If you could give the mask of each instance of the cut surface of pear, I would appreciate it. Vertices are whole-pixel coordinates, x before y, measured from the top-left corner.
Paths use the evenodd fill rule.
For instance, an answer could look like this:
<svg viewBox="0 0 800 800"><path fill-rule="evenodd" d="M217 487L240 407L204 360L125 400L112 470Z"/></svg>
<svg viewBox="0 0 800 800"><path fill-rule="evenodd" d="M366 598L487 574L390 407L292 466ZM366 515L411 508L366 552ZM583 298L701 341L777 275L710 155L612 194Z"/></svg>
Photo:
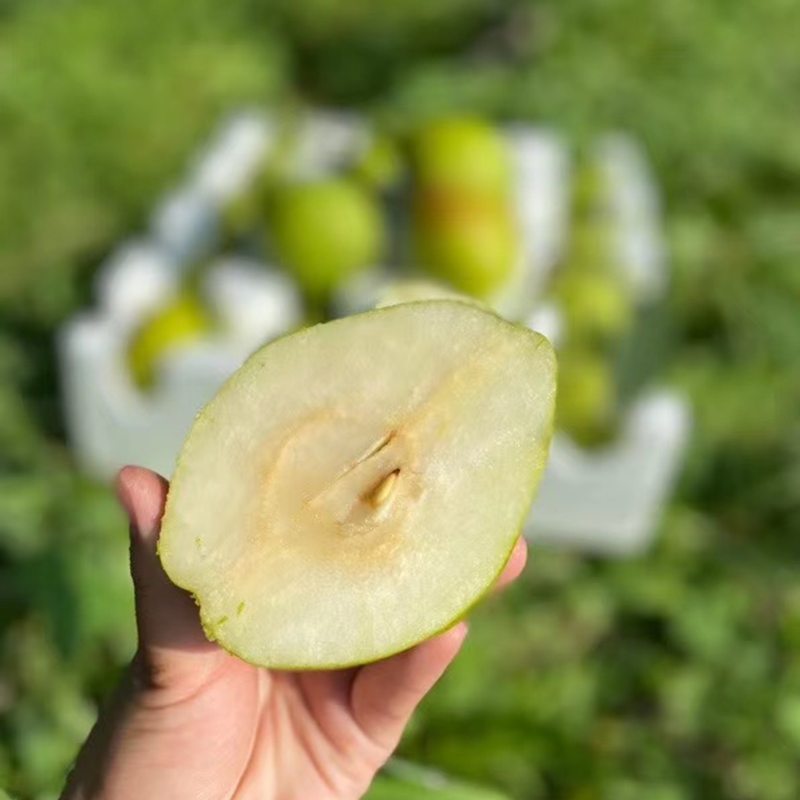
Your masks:
<svg viewBox="0 0 800 800"><path fill-rule="evenodd" d="M198 417L187 439L171 485L159 546L161 560L172 581L194 594L207 635L238 656L258 665L288 669L335 668L374 661L405 649L451 626L490 588L511 553L545 465L552 428L555 394L555 359L546 338L474 306L457 301L439 300L397 305L311 327L271 343L251 357Z"/></svg>

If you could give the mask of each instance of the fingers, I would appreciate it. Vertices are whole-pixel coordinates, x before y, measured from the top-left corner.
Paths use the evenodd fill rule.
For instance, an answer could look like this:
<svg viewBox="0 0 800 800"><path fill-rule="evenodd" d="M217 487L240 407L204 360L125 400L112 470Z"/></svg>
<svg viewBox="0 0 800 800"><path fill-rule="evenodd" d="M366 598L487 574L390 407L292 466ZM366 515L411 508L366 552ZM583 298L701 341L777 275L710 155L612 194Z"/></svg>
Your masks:
<svg viewBox="0 0 800 800"><path fill-rule="evenodd" d="M134 586L140 658L144 659L150 678L159 685L179 681L186 677L194 678L209 666L197 657L219 650L208 642L202 630L196 605L188 594L172 584L164 572L157 554L157 545L168 487L167 481L151 471L136 467L126 467L118 474L117 487L118 496L130 519L130 542L131 570Z"/></svg>
<svg viewBox="0 0 800 800"><path fill-rule="evenodd" d="M389 752L396 746L411 715L418 704L438 680L457 654L467 633L467 626L463 621L447 632L396 656L364 667L356 674L351 691L351 710L358 725L369 738ZM495 585L495 590L501 590L519 577L525 566L527 558L527 543L520 537Z"/></svg>
<svg viewBox="0 0 800 800"><path fill-rule="evenodd" d="M363 667L356 676L351 691L351 708L355 721L370 740L386 751L387 755L395 748L415 708L434 685L457 654L467 633L467 626L463 622L446 632L407 651L380 662Z"/></svg>
<svg viewBox="0 0 800 800"><path fill-rule="evenodd" d="M495 584L495 591L501 590L517 579L524 569L527 561L527 544L524 538L520 536L504 568Z"/></svg>

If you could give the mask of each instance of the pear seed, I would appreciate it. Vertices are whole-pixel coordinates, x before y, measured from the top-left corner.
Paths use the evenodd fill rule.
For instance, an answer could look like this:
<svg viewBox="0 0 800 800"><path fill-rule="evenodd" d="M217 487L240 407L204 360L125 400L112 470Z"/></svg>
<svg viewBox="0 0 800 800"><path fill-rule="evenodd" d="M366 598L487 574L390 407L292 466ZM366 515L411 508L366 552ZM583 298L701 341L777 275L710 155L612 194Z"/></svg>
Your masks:
<svg viewBox="0 0 800 800"><path fill-rule="evenodd" d="M381 507L389 500L398 479L400 470L396 469L390 473L380 481L370 495L369 499L369 503L376 509Z"/></svg>

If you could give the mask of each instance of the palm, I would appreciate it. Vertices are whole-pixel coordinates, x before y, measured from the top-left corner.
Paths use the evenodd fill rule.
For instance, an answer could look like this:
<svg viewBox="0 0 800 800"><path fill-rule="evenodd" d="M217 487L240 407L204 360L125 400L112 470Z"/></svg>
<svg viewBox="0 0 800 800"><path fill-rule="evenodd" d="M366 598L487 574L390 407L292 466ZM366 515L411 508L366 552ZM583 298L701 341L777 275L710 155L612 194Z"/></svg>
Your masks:
<svg viewBox="0 0 800 800"><path fill-rule="evenodd" d="M136 595L140 647L112 706L102 717L84 748L63 797L67 800L166 797L176 800L308 800L355 800L363 795L376 772L393 751L414 708L456 655L467 629L462 623L447 633L389 659L360 668L322 672L273 672L246 664L206 640L192 598L171 584L160 567L155 548L167 483L146 470L127 469L120 478L120 496L132 519L131 561ZM500 582L513 580L525 564L525 547L519 544Z"/></svg>
<svg viewBox="0 0 800 800"><path fill-rule="evenodd" d="M156 703L160 715L169 706L176 731L192 730L192 738L165 736L158 746L182 763L191 762L196 766L187 773L197 778L193 785L183 775L174 796L218 798L318 798L324 800L361 797L374 773L391 751L393 742L375 742L359 724L350 707L350 693L355 675L352 671L329 673L272 673L245 664L229 656L221 655L212 675L203 684L201 689L180 697L164 697L164 704ZM153 731L153 722L143 717L135 727Z"/></svg>
<svg viewBox="0 0 800 800"><path fill-rule="evenodd" d="M153 688L152 712L137 720L134 728L152 731L156 726L150 716L161 715L169 708L177 738L167 734L157 747L184 763L195 764L188 774L197 777L193 788L183 775L174 796L218 798L270 798L336 800L361 797L378 768L394 749L400 731L390 707L381 709L372 693L379 687L375 678L393 662L366 669L316 673L281 673L256 668L218 651L210 670L197 688L186 684L178 695L158 686ZM192 730L190 742L180 731Z"/></svg>

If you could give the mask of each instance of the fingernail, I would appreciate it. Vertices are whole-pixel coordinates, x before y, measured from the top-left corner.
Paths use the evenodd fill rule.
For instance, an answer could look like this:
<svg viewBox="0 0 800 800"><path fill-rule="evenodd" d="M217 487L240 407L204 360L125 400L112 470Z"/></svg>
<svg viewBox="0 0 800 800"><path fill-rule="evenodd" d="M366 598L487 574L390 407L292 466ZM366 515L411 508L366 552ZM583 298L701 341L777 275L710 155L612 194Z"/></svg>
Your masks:
<svg viewBox="0 0 800 800"><path fill-rule="evenodd" d="M124 467L117 473L116 486L116 494L119 502L128 517L132 527L138 528L138 522L135 518L135 508L131 494L130 482L131 476L131 467Z"/></svg>
<svg viewBox="0 0 800 800"><path fill-rule="evenodd" d="M143 502L141 497L137 500L137 489L141 488L141 473L138 468L128 466L120 470L117 477L117 497L129 519L132 536L141 541L148 539L155 531L157 527L157 519L152 519L153 515L149 513L148 504Z"/></svg>
<svg viewBox="0 0 800 800"><path fill-rule="evenodd" d="M451 630L451 634L454 638L460 645L464 641L469 631L469 624L465 621L461 621Z"/></svg>

